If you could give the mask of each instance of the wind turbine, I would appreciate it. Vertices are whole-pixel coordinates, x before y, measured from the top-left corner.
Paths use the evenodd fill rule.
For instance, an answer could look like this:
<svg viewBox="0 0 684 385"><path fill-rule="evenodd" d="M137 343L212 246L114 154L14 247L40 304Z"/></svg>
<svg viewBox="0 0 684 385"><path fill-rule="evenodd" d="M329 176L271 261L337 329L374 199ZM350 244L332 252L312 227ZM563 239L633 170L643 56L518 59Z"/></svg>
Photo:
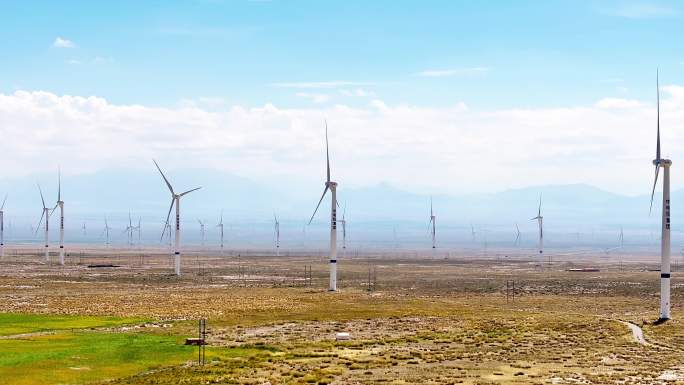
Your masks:
<svg viewBox="0 0 684 385"><path fill-rule="evenodd" d="M530 220L537 220L539 228L539 242L538 240L539 253L540 257L543 256L543 216L541 215L541 211L542 195L540 194L538 213L538 215ZM543 263L543 258L542 261Z"/></svg>
<svg viewBox="0 0 684 385"><path fill-rule="evenodd" d="M61 172L58 168L58 196L57 200L56 205L53 209L53 212L58 206L60 210L60 229L59 236L60 234L59 257L59 261L60 265L64 265L65 250L64 249L64 202L61 198Z"/></svg>
<svg viewBox="0 0 684 385"><path fill-rule="evenodd" d="M280 238L280 224L274 212L274 232L276 251L276 256L279 256Z"/></svg>
<svg viewBox="0 0 684 385"><path fill-rule="evenodd" d="M198 218L198 222L200 225L201 244L204 248L205 242L205 223L199 219Z"/></svg>
<svg viewBox="0 0 684 385"><path fill-rule="evenodd" d="M429 230L431 235L432 243L432 248L435 249L436 247L436 225L435 220L436 218L433 211L433 207L432 196L430 199L430 213Z"/></svg>
<svg viewBox="0 0 684 385"><path fill-rule="evenodd" d="M473 242L475 242L476 238L476 234L477 234L472 223L471 224L471 234Z"/></svg>
<svg viewBox="0 0 684 385"><path fill-rule="evenodd" d="M221 210L220 219L220 220L216 227L218 227L219 228L220 242L221 255L223 255L224 241L224 230L223 217L223 213Z"/></svg>
<svg viewBox="0 0 684 385"><path fill-rule="evenodd" d="M521 233L519 229L517 222L516 224L516 235L514 245L519 247L521 238Z"/></svg>
<svg viewBox="0 0 684 385"><path fill-rule="evenodd" d="M188 194L201 188L199 187L189 190L179 194L175 193L170 183L163 173L156 161L152 160L159 171L171 193L172 197L171 204L167 216L166 223L168 223L172 209L175 204L176 210L175 230L174 265L174 269L177 276L181 275L180 267L181 263L180 248L180 198Z"/></svg>
<svg viewBox="0 0 684 385"><path fill-rule="evenodd" d="M133 232L135 228L132 223L132 219L130 209L129 211L129 223L127 227L126 227L124 231L127 235L127 241L129 248L133 246Z"/></svg>
<svg viewBox="0 0 684 385"><path fill-rule="evenodd" d="M138 235L138 245L140 248L142 235L141 222L141 217L139 216L138 224L136 228Z"/></svg>
<svg viewBox="0 0 684 385"><path fill-rule="evenodd" d="M82 234L84 237L87 236L86 223L84 222L82 226Z"/></svg>
<svg viewBox="0 0 684 385"><path fill-rule="evenodd" d="M104 218L104 222L105 226L103 230L103 235L105 235L105 245L108 246L109 246L110 242L110 236L109 231L112 229L108 226L108 222L106 216Z"/></svg>
<svg viewBox="0 0 684 385"><path fill-rule="evenodd" d="M39 222L36 228L36 234L44 218L45 218L45 233L44 237L45 241L45 251L44 253L46 262L49 262L49 226L50 208L46 207L42 191L38 183L38 186L43 206L42 214Z"/></svg>
<svg viewBox="0 0 684 385"><path fill-rule="evenodd" d="M330 268L329 287L329 291L337 291L337 224L336 211L338 204L336 197L337 182L331 181L330 163L329 154L328 136L327 121L325 123L326 151L327 177L323 193L309 222L310 225L317 212L317 211L327 192L329 189L331 192L331 206L330 229L330 259L329 264Z"/></svg>
<svg viewBox="0 0 684 385"><path fill-rule="evenodd" d="M342 247L344 249L346 249L346 218L345 220L346 212L346 202L343 209L343 215L341 220L340 221L340 222L342 226L342 236L343 234Z"/></svg>
<svg viewBox="0 0 684 385"><path fill-rule="evenodd" d="M4 206L7 198L7 194L6 194L1 206L0 207L0 257L4 257Z"/></svg>
<svg viewBox="0 0 684 385"><path fill-rule="evenodd" d="M624 244L624 237L623 228L624 227L620 226L619 240L620 248L623 248Z"/></svg>
<svg viewBox="0 0 684 385"><path fill-rule="evenodd" d="M672 161L668 159L661 159L660 134L659 103L659 81L657 72L657 134L656 157L653 161L655 168L655 175L651 198L650 210L652 210L655 188L658 180L659 170L662 167L664 171L663 180L662 214L661 233L661 290L660 313L660 321L662 321L670 319L670 253L671 249L670 226L670 168Z"/></svg>

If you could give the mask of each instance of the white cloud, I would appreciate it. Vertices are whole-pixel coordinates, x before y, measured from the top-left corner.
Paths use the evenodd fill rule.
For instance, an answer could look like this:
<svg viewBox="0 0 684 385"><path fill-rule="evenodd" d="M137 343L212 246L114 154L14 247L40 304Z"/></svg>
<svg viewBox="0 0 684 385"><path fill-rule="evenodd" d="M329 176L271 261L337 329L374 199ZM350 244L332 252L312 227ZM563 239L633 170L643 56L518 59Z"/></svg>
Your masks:
<svg viewBox="0 0 684 385"><path fill-rule="evenodd" d="M80 63L82 62L76 59L71 59L67 61L69 64L78 65L82 64Z"/></svg>
<svg viewBox="0 0 684 385"><path fill-rule="evenodd" d="M640 107L644 104L636 100L616 98L603 98L594 105L599 108L606 109L627 109Z"/></svg>
<svg viewBox="0 0 684 385"><path fill-rule="evenodd" d="M314 103L319 104L325 103L331 100L331 96L327 94L316 93L312 93L300 92L295 94L296 96L309 99Z"/></svg>
<svg viewBox="0 0 684 385"><path fill-rule="evenodd" d="M218 99L166 108L113 104L99 97L60 96L47 92L18 91L11 94L0 94L0 135L3 139L4 170L7 176L19 176L39 172L51 172L56 158L69 173L89 172L103 168L148 166L150 158L155 157L169 167L204 167L220 169L266 183L319 182L324 173L323 120L328 120L334 176L344 186L357 186L386 181L401 187L423 190L441 188L448 192L497 190L534 184L557 183L588 183L614 191L641 193L648 190L652 172L650 160L654 153L655 104L603 99L595 105L580 107L500 110L488 111L469 109L462 103L450 107L433 108L402 104L390 105L376 98L366 107L331 105L315 108L281 108L268 104L261 107L221 106ZM662 89L661 123L664 156L684 152L684 86L667 86ZM204 107L206 103L219 103L214 109Z"/></svg>
<svg viewBox="0 0 684 385"><path fill-rule="evenodd" d="M67 39L61 37L57 37L54 41L52 45L53 47L60 48L74 48L77 46L73 42Z"/></svg>
<svg viewBox="0 0 684 385"><path fill-rule="evenodd" d="M468 68L439 69L426 70L419 72L415 75L423 77L444 77L463 76L481 74L488 72L490 68L484 67L472 67Z"/></svg>
<svg viewBox="0 0 684 385"><path fill-rule="evenodd" d="M311 89L330 89L344 87L366 86L370 86L376 83L363 82L345 81L324 81L322 82L288 82L272 83L271 85L275 87L284 88Z"/></svg>

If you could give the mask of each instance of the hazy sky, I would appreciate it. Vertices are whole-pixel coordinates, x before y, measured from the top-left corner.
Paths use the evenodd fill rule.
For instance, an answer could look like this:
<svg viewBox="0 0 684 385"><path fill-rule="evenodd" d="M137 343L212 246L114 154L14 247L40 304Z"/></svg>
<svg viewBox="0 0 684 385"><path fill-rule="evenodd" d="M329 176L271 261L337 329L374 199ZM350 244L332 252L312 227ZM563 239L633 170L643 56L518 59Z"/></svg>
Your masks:
<svg viewBox="0 0 684 385"><path fill-rule="evenodd" d="M66 174L92 172L103 168L150 167L153 156L169 169L202 167L221 169L262 182L307 183L324 180L323 121L329 120L333 177L344 186L361 186L384 181L415 192L473 192L552 183L587 183L615 192L642 194L650 190L655 142L655 70L661 68L663 152L674 157L673 186L680 189L676 155L684 150L684 40L684 6L677 2L615 1L487 1L206 1L6 2L0 15L0 129L4 176L25 176L53 170L59 162Z"/></svg>

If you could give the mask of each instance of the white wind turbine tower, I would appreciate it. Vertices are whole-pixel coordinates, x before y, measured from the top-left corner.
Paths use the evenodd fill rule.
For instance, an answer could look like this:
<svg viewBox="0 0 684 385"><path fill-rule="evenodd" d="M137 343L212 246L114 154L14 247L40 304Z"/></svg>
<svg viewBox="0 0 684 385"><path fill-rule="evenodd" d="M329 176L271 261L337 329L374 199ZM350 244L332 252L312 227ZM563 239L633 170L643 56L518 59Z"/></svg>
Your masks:
<svg viewBox="0 0 684 385"><path fill-rule="evenodd" d="M659 105L659 82L657 73L657 134L656 159L652 161L655 166L655 175L651 199L651 209L652 211L653 199L660 169L662 167L664 171L663 180L663 184L661 238L661 289L660 316L659 320L662 321L670 319L670 255L671 248L670 227L670 168L672 161L668 159L661 159L660 142Z"/></svg>
<svg viewBox="0 0 684 385"><path fill-rule="evenodd" d="M45 219L45 232L44 236L45 242L45 251L44 253L46 262L49 262L49 226L50 208L46 207L44 199L40 185L38 185L39 190L43 206L41 218L36 228L36 232L37 234L44 217Z"/></svg>
<svg viewBox="0 0 684 385"><path fill-rule="evenodd" d="M473 242L475 242L476 238L476 234L477 234L472 223L471 224L471 234Z"/></svg>
<svg viewBox="0 0 684 385"><path fill-rule="evenodd" d="M327 121L326 121L325 126L326 148L327 177L323 193L309 222L310 225L318 209L328 190L331 190L331 206L330 229L330 260L329 264L330 268L330 274L329 291L337 291L337 224L336 211L338 204L336 197L337 182L331 181L330 163L329 154L328 138Z"/></svg>
<svg viewBox="0 0 684 385"><path fill-rule="evenodd" d="M0 257L4 257L4 206L6 202L7 197L7 193L4 199L1 206L0 207Z"/></svg>
<svg viewBox="0 0 684 385"><path fill-rule="evenodd" d="M181 275L180 267L181 263L180 248L180 198L188 194L201 188L199 187L189 190L179 194L175 193L170 183L163 173L156 161L153 161L163 178L172 195L172 199L169 211L167 215L166 223L168 224L171 212L175 204L176 210L175 231L174 260L174 269L177 276Z"/></svg>
<svg viewBox="0 0 684 385"><path fill-rule="evenodd" d="M539 240L538 242L539 254L541 258L543 255L543 216L541 215L541 211L542 195L540 194L538 213L538 215L530 220L537 220L539 228ZM542 264L543 262L543 257L542 259Z"/></svg>
<svg viewBox="0 0 684 385"><path fill-rule="evenodd" d="M220 241L220 245L221 255L223 255L224 243L224 230L223 217L223 213L221 210L220 219L220 220L216 227L220 228L219 229Z"/></svg>
<svg viewBox="0 0 684 385"><path fill-rule="evenodd" d="M86 225L85 221L82 226L82 235L85 237L87 234Z"/></svg>
<svg viewBox="0 0 684 385"><path fill-rule="evenodd" d="M205 223L199 219L198 218L198 222L200 225L200 230L201 242L201 246L204 247L205 243Z"/></svg>
<svg viewBox="0 0 684 385"><path fill-rule="evenodd" d="M274 214L274 233L276 252L276 256L279 256L280 240L280 224L278 219L275 213Z"/></svg>
<svg viewBox="0 0 684 385"><path fill-rule="evenodd" d="M60 237L59 252L59 261L60 265L64 265L65 252L64 247L64 202L61 198L61 172L62 171L58 170L58 196L57 200L56 205L53 209L53 212L58 206L60 210L60 226L59 233Z"/></svg>
<svg viewBox="0 0 684 385"><path fill-rule="evenodd" d="M433 207L432 196L430 199L430 215L429 230L431 235L432 243L432 248L435 249L436 247L436 218L433 211Z"/></svg>

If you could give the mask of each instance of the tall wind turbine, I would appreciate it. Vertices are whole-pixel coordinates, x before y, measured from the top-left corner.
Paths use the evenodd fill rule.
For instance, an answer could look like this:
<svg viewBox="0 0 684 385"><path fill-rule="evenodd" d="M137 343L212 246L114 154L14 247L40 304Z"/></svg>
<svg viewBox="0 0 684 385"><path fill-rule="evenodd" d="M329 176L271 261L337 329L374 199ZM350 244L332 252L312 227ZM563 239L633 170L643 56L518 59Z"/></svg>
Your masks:
<svg viewBox="0 0 684 385"><path fill-rule="evenodd" d="M530 220L537 220L539 228L539 242L538 240L539 253L540 257L543 256L543 216L541 215L541 211L542 195L540 194L538 213L538 215Z"/></svg>
<svg viewBox="0 0 684 385"><path fill-rule="evenodd" d="M475 230L475 229L472 223L471 224L471 234L473 242L475 242L477 233Z"/></svg>
<svg viewBox="0 0 684 385"><path fill-rule="evenodd" d="M331 206L330 229L330 260L329 264L330 268L330 272L329 291L337 291L337 222L336 213L337 205L336 194L337 182L331 181L330 163L329 152L328 137L327 120L325 126L326 148L327 176L323 193L309 222L310 225L316 213L328 190L331 190Z"/></svg>
<svg viewBox="0 0 684 385"><path fill-rule="evenodd" d="M436 218L433 211L433 207L432 196L430 199L430 215L429 230L431 235L432 243L432 248L435 249L436 247L436 225L435 220Z"/></svg>
<svg viewBox="0 0 684 385"><path fill-rule="evenodd" d="M516 235L514 245L519 247L521 238L521 233L519 229L517 222L516 224Z"/></svg>
<svg viewBox="0 0 684 385"><path fill-rule="evenodd" d="M0 207L0 257L4 257L4 206L6 202L7 197L7 193Z"/></svg>
<svg viewBox="0 0 684 385"><path fill-rule="evenodd" d="M65 250L64 249L64 202L61 198L61 172L58 168L58 196L55 208L53 208L53 212L58 206L60 210L60 226L59 233L60 237L59 252L59 261L60 265L64 265Z"/></svg>
<svg viewBox="0 0 684 385"><path fill-rule="evenodd" d="M280 224L278 219L275 213L274 214L274 233L276 252L276 256L279 256L280 238Z"/></svg>
<svg viewBox="0 0 684 385"><path fill-rule="evenodd" d="M188 194L201 188L199 187L189 190L179 194L175 193L170 183L163 173L156 161L152 160L159 171L171 193L172 197L170 208L167 216L166 223L168 223L172 210L175 204L176 210L175 231L174 260L174 269L177 276L181 275L180 267L181 263L180 248L180 198Z"/></svg>
<svg viewBox="0 0 684 385"><path fill-rule="evenodd" d="M224 230L223 217L223 213L221 210L220 219L220 220L216 227L220 228L219 229L220 241L220 245L221 255L223 255L224 241Z"/></svg>
<svg viewBox="0 0 684 385"><path fill-rule="evenodd" d="M661 158L660 135L659 102L659 80L657 75L657 134L656 157L653 163L655 166L655 175L651 199L651 210L652 210L655 188L658 180L659 170L662 167L664 171L663 182L661 242L661 290L660 313L660 320L662 321L670 319L670 253L671 249L670 226L670 172L671 160Z"/></svg>
<svg viewBox="0 0 684 385"><path fill-rule="evenodd" d="M50 208L46 207L44 199L40 185L38 185L39 190L43 206L41 218L36 228L36 234L44 218L45 218L45 232L44 236L45 242L45 251L44 253L46 262L49 262L49 224Z"/></svg>

